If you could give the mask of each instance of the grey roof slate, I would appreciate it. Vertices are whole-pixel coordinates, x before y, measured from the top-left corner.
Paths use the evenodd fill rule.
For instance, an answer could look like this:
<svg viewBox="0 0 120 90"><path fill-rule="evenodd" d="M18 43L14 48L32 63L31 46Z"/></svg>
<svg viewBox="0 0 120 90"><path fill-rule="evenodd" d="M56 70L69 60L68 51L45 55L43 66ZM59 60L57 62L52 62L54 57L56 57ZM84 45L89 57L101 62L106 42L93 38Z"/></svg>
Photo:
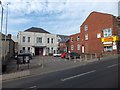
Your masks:
<svg viewBox="0 0 120 90"><path fill-rule="evenodd" d="M27 32L33 32L42 33L46 33L50 34L51 33L41 28L33 27L30 28L24 31Z"/></svg>

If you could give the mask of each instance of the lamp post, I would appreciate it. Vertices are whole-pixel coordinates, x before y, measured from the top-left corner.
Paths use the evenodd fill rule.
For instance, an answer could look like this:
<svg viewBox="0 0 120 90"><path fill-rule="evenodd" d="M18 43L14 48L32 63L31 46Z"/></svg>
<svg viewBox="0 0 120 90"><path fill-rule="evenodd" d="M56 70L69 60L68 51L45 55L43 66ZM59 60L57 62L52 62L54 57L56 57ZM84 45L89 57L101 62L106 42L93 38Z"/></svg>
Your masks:
<svg viewBox="0 0 120 90"><path fill-rule="evenodd" d="M5 49L4 60L6 60L6 47L7 41L6 43L7 39L6 41L7 33L7 29L8 17L8 2L7 4L7 8L6 15L6 19L5 32Z"/></svg>
<svg viewBox="0 0 120 90"><path fill-rule="evenodd" d="M1 8L1 25L0 30L1 28L0 33L0 44L1 50L0 48L1 56L0 55L1 59L2 61L2 34L3 22L3 9L4 11L1 0L0 2Z"/></svg>

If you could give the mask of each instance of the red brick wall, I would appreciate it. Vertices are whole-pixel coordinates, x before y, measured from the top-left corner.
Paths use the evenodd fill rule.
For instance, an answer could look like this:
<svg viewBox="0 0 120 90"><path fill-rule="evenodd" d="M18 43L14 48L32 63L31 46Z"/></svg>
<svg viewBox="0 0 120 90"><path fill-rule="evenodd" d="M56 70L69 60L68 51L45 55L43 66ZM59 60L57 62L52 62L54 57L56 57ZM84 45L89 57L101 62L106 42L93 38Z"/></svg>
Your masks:
<svg viewBox="0 0 120 90"><path fill-rule="evenodd" d="M70 36L69 45L69 51L74 52L80 53L81 51L82 50L77 50L77 45L80 44L80 41L77 41L77 37L80 36L80 33L76 33L78 34L74 34ZM75 46L74 47L74 50L71 50L71 45ZM71 41L71 38L73 38L73 41Z"/></svg>
<svg viewBox="0 0 120 90"><path fill-rule="evenodd" d="M71 39L72 36L74 39L77 38L78 35L80 35L80 40L79 42L74 40L72 43L71 40L70 41L70 49L69 49L71 52L71 45L74 45L74 50L72 51L76 52L80 52L77 49L77 44L84 45L85 47L85 53L99 53L103 52L103 45L101 41L101 38L98 38L97 39L97 34L101 34L101 37L103 36L102 30L108 28L112 28L112 32L114 36L115 35L118 34L117 29L115 25L116 24L116 20L114 16L110 14L99 13L97 12L92 12L88 17L83 23L80 27L80 33L76 34L70 36L70 39ZM84 26L87 25L88 25L88 30L86 31L84 30ZM85 40L85 34L88 34L88 40ZM80 51L81 53L81 50Z"/></svg>

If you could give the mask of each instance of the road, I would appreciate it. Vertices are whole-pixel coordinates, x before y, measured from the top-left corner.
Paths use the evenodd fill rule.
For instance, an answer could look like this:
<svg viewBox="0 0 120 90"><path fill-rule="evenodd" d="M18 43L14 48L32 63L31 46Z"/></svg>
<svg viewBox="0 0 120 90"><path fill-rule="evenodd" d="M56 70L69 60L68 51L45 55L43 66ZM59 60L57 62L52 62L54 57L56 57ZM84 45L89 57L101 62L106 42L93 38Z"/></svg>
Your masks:
<svg viewBox="0 0 120 90"><path fill-rule="evenodd" d="M5 82L3 82L3 89L4 90L4 88L19 88L21 90L34 90L36 88L117 88L118 86L118 71L120 71L120 70L118 70L119 63L118 62L118 58L115 59L107 60L100 61L93 63L88 64L83 66L81 66L74 68L66 70L59 71L46 74L34 76L31 76L24 78L14 80Z"/></svg>

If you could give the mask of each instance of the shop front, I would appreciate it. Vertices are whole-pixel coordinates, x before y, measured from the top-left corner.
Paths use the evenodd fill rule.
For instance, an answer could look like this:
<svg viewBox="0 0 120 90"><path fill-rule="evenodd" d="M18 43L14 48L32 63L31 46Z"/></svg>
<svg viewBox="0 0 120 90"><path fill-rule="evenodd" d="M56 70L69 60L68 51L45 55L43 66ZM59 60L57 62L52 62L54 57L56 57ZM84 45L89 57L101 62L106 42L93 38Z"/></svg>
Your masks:
<svg viewBox="0 0 120 90"><path fill-rule="evenodd" d="M120 50L120 45L119 47L120 40L120 36L111 36L109 37L105 37L101 38L101 40L103 44L103 52L106 54L118 54Z"/></svg>

